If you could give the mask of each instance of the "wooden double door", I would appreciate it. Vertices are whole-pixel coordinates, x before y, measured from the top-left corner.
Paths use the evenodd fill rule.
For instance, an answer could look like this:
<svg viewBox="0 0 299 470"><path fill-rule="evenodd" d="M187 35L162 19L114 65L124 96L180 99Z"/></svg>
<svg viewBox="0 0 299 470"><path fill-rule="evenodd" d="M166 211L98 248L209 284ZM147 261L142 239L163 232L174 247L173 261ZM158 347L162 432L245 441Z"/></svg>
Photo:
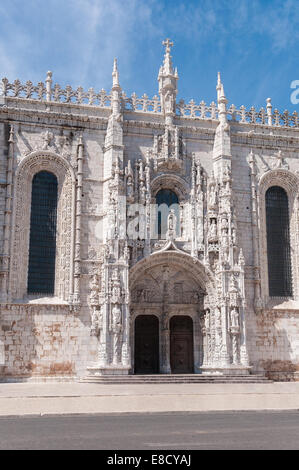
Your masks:
<svg viewBox="0 0 299 470"><path fill-rule="evenodd" d="M135 321L135 374L155 374L159 373L159 319L154 315L139 315ZM191 317L187 316L173 316L170 321L170 358L171 372L175 374L186 373L194 373L193 332L193 322Z"/></svg>

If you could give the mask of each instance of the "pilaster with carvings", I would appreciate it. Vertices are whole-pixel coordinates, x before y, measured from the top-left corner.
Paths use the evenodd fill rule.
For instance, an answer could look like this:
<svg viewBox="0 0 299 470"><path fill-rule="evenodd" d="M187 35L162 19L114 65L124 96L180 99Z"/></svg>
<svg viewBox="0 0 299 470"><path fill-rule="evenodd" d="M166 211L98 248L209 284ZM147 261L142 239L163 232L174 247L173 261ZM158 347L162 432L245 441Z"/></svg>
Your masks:
<svg viewBox="0 0 299 470"><path fill-rule="evenodd" d="M9 300L9 278L10 256L10 247L11 225L12 201L13 168L14 150L14 129L11 124L8 145L8 156L7 160L6 183L5 215L4 222L3 251L1 271L3 272L3 276L1 290L0 301L4 303Z"/></svg>

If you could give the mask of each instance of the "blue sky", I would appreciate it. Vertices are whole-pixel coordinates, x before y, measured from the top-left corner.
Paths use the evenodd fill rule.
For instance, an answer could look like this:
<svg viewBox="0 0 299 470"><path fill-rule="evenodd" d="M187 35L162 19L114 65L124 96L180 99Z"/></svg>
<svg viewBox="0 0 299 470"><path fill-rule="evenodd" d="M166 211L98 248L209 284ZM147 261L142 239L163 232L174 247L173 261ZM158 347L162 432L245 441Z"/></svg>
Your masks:
<svg viewBox="0 0 299 470"><path fill-rule="evenodd" d="M294 80L299 80L298 62L299 50L299 0L46 0L0 0L0 75L11 80L18 78L22 81L31 80L35 83L45 79L46 71L53 70L53 80L63 86L67 85L110 89L113 58L118 58L121 85L128 95L135 91L140 97L144 92L151 96L158 92L157 76L163 57L162 40L169 36L174 42L173 61L179 72L179 97L188 101L192 98L197 102L204 100L208 103L216 99L215 84L220 70L226 94L230 104L261 107L265 105L266 98L271 96L273 105L281 110L299 111L299 105L292 105L290 101L290 83Z"/></svg>

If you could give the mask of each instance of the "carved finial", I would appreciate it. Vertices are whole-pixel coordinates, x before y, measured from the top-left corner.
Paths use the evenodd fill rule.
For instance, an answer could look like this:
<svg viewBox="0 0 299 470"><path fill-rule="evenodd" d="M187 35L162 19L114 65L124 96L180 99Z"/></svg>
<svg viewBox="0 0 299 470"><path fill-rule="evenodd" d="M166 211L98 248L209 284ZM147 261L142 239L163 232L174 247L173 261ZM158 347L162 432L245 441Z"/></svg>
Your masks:
<svg viewBox="0 0 299 470"><path fill-rule="evenodd" d="M266 109L267 107L268 124L269 125L271 126L272 124L272 109L271 98L267 98L267 104Z"/></svg>
<svg viewBox="0 0 299 470"><path fill-rule="evenodd" d="M46 101L51 101L52 83L52 72L50 71L47 72L46 81Z"/></svg>
<svg viewBox="0 0 299 470"><path fill-rule="evenodd" d="M117 86L118 88L119 84L119 77L117 64L117 60L118 59L114 58L113 70L112 74L113 80L113 87Z"/></svg>
<svg viewBox="0 0 299 470"><path fill-rule="evenodd" d="M10 125L10 132L9 139L9 143L13 143L14 141L14 129L13 125Z"/></svg>
<svg viewBox="0 0 299 470"><path fill-rule="evenodd" d="M46 82L52 79L52 71L48 71L47 73Z"/></svg>
<svg viewBox="0 0 299 470"><path fill-rule="evenodd" d="M166 40L162 42L162 45L165 46L165 51L163 68L164 74L173 74L174 73L172 65L171 54L170 56L171 47L173 47L173 42L169 39L167 38Z"/></svg>

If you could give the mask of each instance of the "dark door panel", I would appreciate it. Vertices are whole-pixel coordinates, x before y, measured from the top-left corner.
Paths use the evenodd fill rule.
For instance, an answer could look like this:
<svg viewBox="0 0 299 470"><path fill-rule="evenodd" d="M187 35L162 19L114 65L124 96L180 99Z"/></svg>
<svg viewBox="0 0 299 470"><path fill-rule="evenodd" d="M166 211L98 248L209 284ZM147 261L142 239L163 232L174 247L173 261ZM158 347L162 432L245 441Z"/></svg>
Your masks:
<svg viewBox="0 0 299 470"><path fill-rule="evenodd" d="M135 374L152 374L159 373L159 322L157 317L153 315L139 315L135 321Z"/></svg>
<svg viewBox="0 0 299 470"><path fill-rule="evenodd" d="M193 322L191 318L187 316L175 316L171 318L170 325L170 353L171 371L176 374L183 373L194 373L193 344Z"/></svg>

